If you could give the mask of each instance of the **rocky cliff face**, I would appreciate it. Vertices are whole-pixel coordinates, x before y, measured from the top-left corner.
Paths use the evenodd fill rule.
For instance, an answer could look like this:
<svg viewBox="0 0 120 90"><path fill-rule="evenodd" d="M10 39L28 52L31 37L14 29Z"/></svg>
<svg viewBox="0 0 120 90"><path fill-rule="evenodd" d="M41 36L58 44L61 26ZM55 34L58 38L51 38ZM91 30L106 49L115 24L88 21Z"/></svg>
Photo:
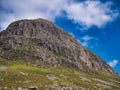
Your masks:
<svg viewBox="0 0 120 90"><path fill-rule="evenodd" d="M33 20L21 20L11 23L5 31L0 32L0 57L7 59L11 59L22 60L30 61L34 63L35 63L36 66L44 67L46 68L50 67L52 68L60 66L65 66L74 68L87 72L91 72L89 71L95 72L102 73L100 72L105 72L109 74L117 76L116 72L100 58L90 51L80 45L73 37L56 26L51 22L47 20L41 19L37 19Z"/></svg>

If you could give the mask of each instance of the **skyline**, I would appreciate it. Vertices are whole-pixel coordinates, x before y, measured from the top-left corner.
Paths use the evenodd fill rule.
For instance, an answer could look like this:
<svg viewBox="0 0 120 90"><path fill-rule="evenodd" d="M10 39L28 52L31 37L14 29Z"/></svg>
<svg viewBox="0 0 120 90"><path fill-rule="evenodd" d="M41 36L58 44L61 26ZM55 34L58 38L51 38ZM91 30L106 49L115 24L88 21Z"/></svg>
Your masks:
<svg viewBox="0 0 120 90"><path fill-rule="evenodd" d="M120 3L118 0L114 0L114 3L112 0L108 0L104 1L105 0L99 0L95 1L93 0L89 1L79 0L52 0L52 5L50 4L49 0L43 1L45 0L36 0L36 2L33 0L27 0L23 2L19 0L13 0L12 2L8 0L1 0L0 3L0 31L5 30L5 29L11 22L22 19L31 19L42 18L50 20L65 31L69 33L78 40L78 42L88 49L89 49L104 60L107 63L115 70L117 71L120 76L120 54L119 56L120 50L120 23Z"/></svg>

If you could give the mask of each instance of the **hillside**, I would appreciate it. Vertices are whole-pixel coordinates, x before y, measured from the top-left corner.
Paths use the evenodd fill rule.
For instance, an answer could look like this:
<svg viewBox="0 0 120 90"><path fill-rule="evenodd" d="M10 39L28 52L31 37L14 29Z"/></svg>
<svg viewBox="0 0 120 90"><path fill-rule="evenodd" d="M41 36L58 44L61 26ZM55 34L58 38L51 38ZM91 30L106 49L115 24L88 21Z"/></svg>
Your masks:
<svg viewBox="0 0 120 90"><path fill-rule="evenodd" d="M70 88L76 90L88 90L88 88L91 90L105 90L103 89L110 90L119 90L120 88L120 80L117 73L99 57L89 50L88 50L78 43L77 40L67 33L62 30L51 22L47 20L41 19L29 20L25 19L27 20L22 20L16 21L10 24L7 29L1 32L0 33L0 58L1 56L0 65L0 85L2 88L5 87L10 90L13 88L22 87L22 88L26 88L30 86L36 86L44 89L49 88L57 90L63 88L68 88L67 90ZM77 89L77 88L81 88L82 89Z"/></svg>

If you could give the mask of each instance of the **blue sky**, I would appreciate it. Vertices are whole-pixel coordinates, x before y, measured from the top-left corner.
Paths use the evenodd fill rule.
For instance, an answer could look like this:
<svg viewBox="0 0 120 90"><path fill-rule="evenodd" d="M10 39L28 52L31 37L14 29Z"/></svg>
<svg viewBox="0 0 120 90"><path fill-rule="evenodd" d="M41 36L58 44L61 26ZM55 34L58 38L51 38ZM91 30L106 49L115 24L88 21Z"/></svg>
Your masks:
<svg viewBox="0 0 120 90"><path fill-rule="evenodd" d="M85 47L91 50L99 56L107 63L116 70L119 74L120 76L120 1L118 0L23 0L25 1L17 0L0 0L0 31L4 30L10 23L16 20L25 19L30 19L43 18L51 20L53 22L64 30L72 35Z"/></svg>

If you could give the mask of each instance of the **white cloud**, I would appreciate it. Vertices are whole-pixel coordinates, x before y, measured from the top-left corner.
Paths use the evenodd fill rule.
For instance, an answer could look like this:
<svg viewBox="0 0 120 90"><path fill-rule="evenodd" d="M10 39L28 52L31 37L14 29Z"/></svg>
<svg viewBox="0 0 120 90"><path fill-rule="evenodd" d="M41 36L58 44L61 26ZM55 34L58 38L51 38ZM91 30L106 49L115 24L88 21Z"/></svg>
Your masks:
<svg viewBox="0 0 120 90"><path fill-rule="evenodd" d="M82 2L77 2L77 3L72 0L23 0L25 1L17 0L1 0L0 2L0 6L4 9L0 9L0 27L3 29L5 29L6 26L13 21L20 19L28 19L43 18L48 19L54 21L58 16L62 17L62 11L66 12L67 16L67 18L72 20L77 23L82 24L83 26L88 28L94 25L94 26L101 27L107 23L108 22L112 21L117 15L118 14L114 13L114 10L111 10L110 7L112 5L110 2L104 3L104 4L99 1L88 1L86 0Z"/></svg>
<svg viewBox="0 0 120 90"><path fill-rule="evenodd" d="M101 27L107 23L108 22L112 21L114 17L115 18L118 14L117 13L113 13L115 12L111 10L110 7L112 4L113 3L108 2L104 4L99 1L88 1L86 0L86 1L79 3L72 3L69 5L70 6L66 8L66 10L68 17L69 18L73 20L78 23L82 23L84 25L89 28L89 27L94 26Z"/></svg>
<svg viewBox="0 0 120 90"><path fill-rule="evenodd" d="M48 19L54 21L54 19L58 16L62 14L61 12L64 10L66 3L67 5L67 0L23 0L25 1L17 0L1 0L0 3L0 7L1 5L4 9L5 10L1 13L0 18L1 22L0 20L0 26L3 30L4 29L8 26L7 25L16 20L23 19L28 19L43 18Z"/></svg>
<svg viewBox="0 0 120 90"><path fill-rule="evenodd" d="M113 60L107 63L112 67L114 67L118 64L118 60Z"/></svg>
<svg viewBox="0 0 120 90"><path fill-rule="evenodd" d="M81 39L85 41L88 41L94 38L88 35L86 35L81 38Z"/></svg>
<svg viewBox="0 0 120 90"><path fill-rule="evenodd" d="M86 47L88 47L90 41L94 39L95 41L95 38L88 35L86 35L82 37L81 38L79 42L81 42L79 43Z"/></svg>

